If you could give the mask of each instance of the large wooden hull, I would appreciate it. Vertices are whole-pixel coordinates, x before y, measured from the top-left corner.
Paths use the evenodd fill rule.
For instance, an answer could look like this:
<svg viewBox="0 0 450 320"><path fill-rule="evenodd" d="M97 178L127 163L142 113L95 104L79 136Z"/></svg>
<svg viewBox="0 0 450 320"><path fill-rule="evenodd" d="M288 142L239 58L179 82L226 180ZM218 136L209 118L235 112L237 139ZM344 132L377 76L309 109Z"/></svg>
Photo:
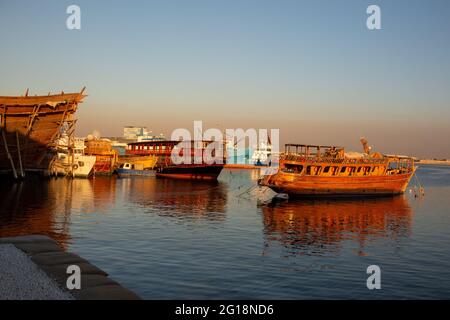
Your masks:
<svg viewBox="0 0 450 320"><path fill-rule="evenodd" d="M81 92L74 94L64 94L43 96L9 97L0 97L0 171L6 171L19 170L21 161L23 170L37 170L48 169L50 164L56 153L53 151L54 143L60 132L62 125L65 121L73 120L72 117L76 111L78 103L85 97Z"/></svg>
<svg viewBox="0 0 450 320"><path fill-rule="evenodd" d="M292 196L304 196L308 197L323 196L382 196L395 195L404 193L411 178L413 173L391 175L369 176L356 176L334 177L314 176L300 175L279 171L278 173L264 178L261 184L269 187L276 192L282 193L286 193Z"/></svg>
<svg viewBox="0 0 450 320"><path fill-rule="evenodd" d="M173 165L175 166L164 167L159 169L156 175L158 177L181 179L206 180L216 180L220 174L223 168L223 165Z"/></svg>

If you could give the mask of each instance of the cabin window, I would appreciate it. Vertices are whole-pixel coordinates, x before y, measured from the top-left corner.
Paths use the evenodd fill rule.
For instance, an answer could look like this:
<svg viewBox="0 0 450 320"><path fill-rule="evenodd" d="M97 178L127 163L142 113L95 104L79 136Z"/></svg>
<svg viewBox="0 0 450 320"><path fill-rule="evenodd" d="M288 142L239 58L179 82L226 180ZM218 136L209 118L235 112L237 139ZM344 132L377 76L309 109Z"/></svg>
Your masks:
<svg viewBox="0 0 450 320"><path fill-rule="evenodd" d="M339 172L338 169L338 167L334 166L325 166L323 169L323 175L329 175L327 176L335 175Z"/></svg>
<svg viewBox="0 0 450 320"><path fill-rule="evenodd" d="M362 169L362 167L358 167L357 172L358 173L360 173Z"/></svg>
<svg viewBox="0 0 450 320"><path fill-rule="evenodd" d="M313 168L313 174L315 175L319 175L321 173L322 167L316 166L314 167Z"/></svg>
<svg viewBox="0 0 450 320"><path fill-rule="evenodd" d="M348 167L344 166L342 167L341 168L340 173L344 173L347 169L347 168Z"/></svg>
<svg viewBox="0 0 450 320"><path fill-rule="evenodd" d="M321 172L322 167L316 166L307 166L306 171L306 175L319 175Z"/></svg>
<svg viewBox="0 0 450 320"><path fill-rule="evenodd" d="M303 170L303 166L301 165L297 165L287 164L283 170L283 171L291 173L301 173Z"/></svg>

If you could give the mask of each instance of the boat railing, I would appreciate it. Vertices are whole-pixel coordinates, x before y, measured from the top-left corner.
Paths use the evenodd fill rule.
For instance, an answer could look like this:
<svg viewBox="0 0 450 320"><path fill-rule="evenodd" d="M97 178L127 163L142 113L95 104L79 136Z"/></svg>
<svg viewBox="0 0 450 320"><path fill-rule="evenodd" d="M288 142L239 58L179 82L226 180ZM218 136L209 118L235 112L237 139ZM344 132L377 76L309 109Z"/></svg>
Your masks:
<svg viewBox="0 0 450 320"><path fill-rule="evenodd" d="M389 159L383 158L347 158L325 157L314 157L303 155L294 154L290 153L292 154L287 154L282 157L282 160L287 161L306 163L321 163L326 164L324 163L339 164L387 164Z"/></svg>

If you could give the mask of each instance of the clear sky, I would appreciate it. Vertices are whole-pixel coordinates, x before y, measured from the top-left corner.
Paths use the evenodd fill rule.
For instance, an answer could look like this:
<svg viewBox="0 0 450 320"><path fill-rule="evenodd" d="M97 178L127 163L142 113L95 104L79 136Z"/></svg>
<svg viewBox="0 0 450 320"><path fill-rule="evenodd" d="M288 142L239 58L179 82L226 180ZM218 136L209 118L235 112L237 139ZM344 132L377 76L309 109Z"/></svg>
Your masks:
<svg viewBox="0 0 450 320"><path fill-rule="evenodd" d="M380 152L408 154L424 157L450 158L450 1L446 0L370 0L289 1L285 0L207 0L152 1L18 0L12 1L0 0L0 95L21 95L29 87L31 94L78 91L85 85L89 95L79 109L78 135L84 135L98 129L104 136L121 135L123 125L145 125L157 133L169 135L173 129L181 127L192 128L193 120L203 120L206 127L233 128L280 128L282 143L336 144L359 150L359 138L363 135ZM381 7L382 30L371 31L366 28L366 8L370 3ZM71 3L81 6L81 30L66 29L66 9Z"/></svg>

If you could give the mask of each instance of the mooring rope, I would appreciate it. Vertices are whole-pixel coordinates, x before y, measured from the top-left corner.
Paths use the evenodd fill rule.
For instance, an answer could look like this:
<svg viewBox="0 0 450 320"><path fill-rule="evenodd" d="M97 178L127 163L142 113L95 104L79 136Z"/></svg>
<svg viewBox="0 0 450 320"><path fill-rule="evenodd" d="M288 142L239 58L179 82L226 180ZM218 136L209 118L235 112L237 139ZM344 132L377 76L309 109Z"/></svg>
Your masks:
<svg viewBox="0 0 450 320"><path fill-rule="evenodd" d="M415 179L416 184L419 188L418 193L419 191L419 194L415 194L415 198L416 197L419 195L424 196L425 194L425 190L422 185L415 171L413 175L413 176Z"/></svg>

